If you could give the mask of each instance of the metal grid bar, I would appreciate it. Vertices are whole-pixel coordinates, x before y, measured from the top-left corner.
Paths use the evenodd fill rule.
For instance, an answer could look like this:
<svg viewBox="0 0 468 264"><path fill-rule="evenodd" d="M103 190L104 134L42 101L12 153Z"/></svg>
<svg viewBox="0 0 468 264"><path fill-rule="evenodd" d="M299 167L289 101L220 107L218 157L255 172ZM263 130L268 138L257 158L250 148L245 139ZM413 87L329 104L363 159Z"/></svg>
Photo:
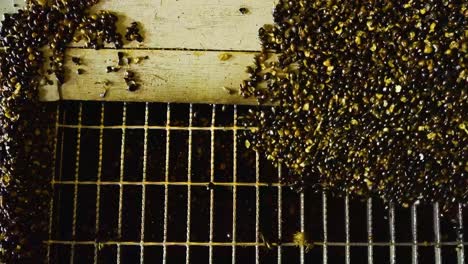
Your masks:
<svg viewBox="0 0 468 264"><path fill-rule="evenodd" d="M109 130L113 129L116 130L126 129L127 130L141 130L145 129L152 130L161 130L184 131L223 131L246 130L251 130L255 127L239 127L235 126L231 127L218 126L200 127L194 126L190 127L176 126L164 126L150 125L146 127L145 126L131 125L128 126L124 125L114 125L112 126L105 126L104 129ZM98 130L102 128L101 126L89 125L77 125L59 124L59 128L67 128L78 129L76 128L85 129L94 129Z"/></svg>
<svg viewBox="0 0 468 264"><path fill-rule="evenodd" d="M327 196L326 192L322 192L322 211L323 231L323 263L326 264L328 263L328 254L327 250L328 240L328 232L327 227L328 229L327 220Z"/></svg>
<svg viewBox="0 0 468 264"><path fill-rule="evenodd" d="M301 233L305 234L305 207L304 192L301 192L300 197L300 227ZM300 262L301 264L305 263L305 248L303 244L300 248Z"/></svg>
<svg viewBox="0 0 468 264"><path fill-rule="evenodd" d="M282 241L283 236L282 235L282 188L279 184L277 187L278 188L277 192L278 196L278 201L277 199L278 205L278 219L277 217L278 225L278 241ZM278 257L278 264L281 264L282 260L282 247L281 243L278 247L277 251ZM281 182L282 174L282 167L280 163L278 166L278 182Z"/></svg>
<svg viewBox="0 0 468 264"><path fill-rule="evenodd" d="M232 256L231 260L232 264L236 264L236 248L234 245L237 240L237 225L236 227L237 219L237 180L238 182L237 175L237 130L233 130L233 183L232 190L233 188L232 201L233 208L232 211L232 239L233 245L231 249L232 251ZM234 106L233 113L233 126L236 127L237 125L237 106Z"/></svg>
<svg viewBox="0 0 468 264"><path fill-rule="evenodd" d="M418 242L417 233L417 205L416 203L411 205L411 221L412 241L413 242L412 249L412 264L417 264L418 262L418 253L417 240Z"/></svg>
<svg viewBox="0 0 468 264"><path fill-rule="evenodd" d="M73 207L72 230L72 239L76 239L76 218L77 214L78 192L78 188L80 160L80 156L81 134L82 114L83 106L81 102L79 106L78 121L77 135L76 152L76 157L74 183L74 188ZM74 264L75 247L74 245L71 245L70 263Z"/></svg>
<svg viewBox="0 0 468 264"><path fill-rule="evenodd" d="M140 264L144 264L144 251L145 231L145 215L146 209L145 211L146 205L146 185L142 185L141 191L142 191L141 219L140 240ZM143 158L142 181L146 181L147 173L147 168L148 146L148 130L147 126L148 126L149 111L148 102L145 105L145 118L144 135Z"/></svg>
<svg viewBox="0 0 468 264"><path fill-rule="evenodd" d="M187 184L187 210L186 233L186 242L188 243L190 242L191 220L191 186ZM192 177L191 179L192 169L192 130L189 130L188 141L188 149L187 172L187 181L191 183ZM190 104L189 117L189 128L191 128L193 123L193 106L194 105ZM186 249L186 264L190 264L190 248L187 244Z"/></svg>
<svg viewBox="0 0 468 264"><path fill-rule="evenodd" d="M260 157L258 152L256 152L255 155L255 178L256 176L255 185L255 215L255 244L256 242L255 251L255 264L259 264L259 238L258 240L259 232L259 219L260 201L259 187L258 183L260 180L260 163L259 161Z"/></svg>
<svg viewBox="0 0 468 264"><path fill-rule="evenodd" d="M58 140L58 129L60 114L60 105L57 105L57 107L55 119L55 135L54 139L53 156L52 165L53 163L51 178L51 197L49 207L49 217L48 236L48 240L52 239L52 227L53 221L54 201L55 191L56 163ZM51 248L49 244L47 246L47 253L46 257L47 259L47 263L50 263L50 258Z"/></svg>
<svg viewBox="0 0 468 264"><path fill-rule="evenodd" d="M345 239L346 243L345 250L345 262L346 264L350 264L350 245L349 247L350 239L350 235L349 231L350 227L349 210L349 196L347 195L346 194L344 202L345 220Z"/></svg>
<svg viewBox="0 0 468 264"><path fill-rule="evenodd" d="M277 259L280 264L283 259L284 247L297 247L296 243L290 241L290 234L285 234L282 226L283 214L282 206L287 206L282 189L284 185L280 183L282 175L281 167L278 168L278 183L260 182L260 153L255 153L255 182L248 182L239 181L238 174L237 146L238 132L247 128L237 127L237 107L234 105L234 121L232 126L216 126L216 105L212 106L211 126L205 127L200 127L193 126L193 105L190 105L188 126L171 126L171 105L167 104L166 125L149 125L149 104L145 104L145 122L143 126L127 126L127 104L123 103L122 120L122 125L114 126L104 126L104 103L101 104L101 117L100 124L96 126L82 124L83 103L80 102L78 124L57 123L57 128L76 129L79 135L82 129L99 129L99 155L98 176L96 181L80 181L78 177L79 162L75 171L75 179L70 181L63 181L60 175L58 180L53 179L52 184L54 188L64 185L71 185L75 188L73 225L76 227L76 208L78 187L82 185L95 185L97 189L96 206L96 232L99 232L99 223L100 191L101 186L119 186L119 194L118 241L76 241L76 229L71 241L55 239L50 231L51 236L47 242L50 257L50 245L68 245L72 250L77 246L89 245L94 246L94 262L97 263L99 249L110 244L117 247L117 263L121 262L121 246L140 247L139 263L144 263L145 255L145 248L151 246L158 246L162 248L163 263L167 263L167 249L172 246L185 247L186 256L185 263L191 263L192 247L207 247L209 254L209 263L215 262L213 252L215 247L230 247L232 251L231 261L235 263L239 254L239 247L255 247L255 263L260 263L260 248L265 247L265 241L260 241L259 237L260 225L260 198L262 194L259 187L272 187L277 188L277 197L278 207L277 212L278 224L277 228L278 234ZM322 207L323 241L314 241L314 245L322 247L323 263L329 263L328 247L345 247L346 263L350 263L350 247L367 247L368 253L368 263L373 263L375 258L374 247L386 247L390 249L390 263L396 263L397 247L412 247L412 263L417 263L417 253L418 247L434 247L437 259L437 250L441 251L441 246L457 246L458 263L464 264L464 246L468 245L461 233L457 241L441 242L440 226L438 226L438 208L434 207L434 242L417 242L416 204L411 207L411 214L412 242L395 242L395 225L396 219L393 203L389 209L389 218L390 240L383 242L374 242L373 234L372 199L367 199L367 242L350 242L351 217L349 196L344 198L345 221L345 241L329 241L328 230L329 219L333 223L333 216L328 216L327 194L322 192ZM232 187L232 238L227 241L213 241L215 218L214 189L210 189L209 241L191 241L191 209L192 186L228 186ZM146 186L164 186L164 217L162 241L145 241L145 210ZM185 186L187 190L187 207L186 236L185 241L168 241L168 210L169 186ZM122 240L122 214L125 209L122 202L123 190L124 186L141 186L142 193L140 238L136 241L128 241ZM124 161L125 155L124 148L133 146L126 146L125 133L129 129L141 129L144 133L143 164L143 180L135 182L124 181ZM100 176L102 172L102 148L104 131L108 129L122 129L122 136L120 162L120 177L118 181L102 181ZM192 182L192 131L210 131L210 182ZM255 188L255 241L245 241L238 238L239 227L237 207L238 188L248 187ZM166 148L164 181L154 181L146 179L148 157L148 136L149 130L164 130L166 135ZM216 131L232 131L233 135L232 169L233 181L215 182L215 150L214 146ZM170 155L170 137L171 131L188 131L187 181L175 181L169 180ZM305 222L305 193L299 195L300 209L299 216L300 231L306 233ZM306 247L299 247L299 262L304 263L307 252ZM463 229L462 216L462 208L460 204L458 220L460 228ZM77 143L77 152L81 143Z"/></svg>
<svg viewBox="0 0 468 264"><path fill-rule="evenodd" d="M373 260L373 245L372 247L373 241L373 231L372 212L372 200L370 197L367 201L367 207L366 205L367 211L367 225L368 245L368 264L370 264L374 263Z"/></svg>
<svg viewBox="0 0 468 264"><path fill-rule="evenodd" d="M462 204L459 204L458 207L458 216L457 214L458 220L458 231L457 229L458 235L458 239L459 245L457 246L457 250L458 264L464 264L465 262L465 257L463 241L464 241L463 234L463 213Z"/></svg>
<svg viewBox="0 0 468 264"><path fill-rule="evenodd" d="M62 131L61 135L60 154L60 158L58 172L59 174L58 176L59 182L62 178L63 164L63 160L64 154L63 156L64 150L64 132ZM47 243L47 251L48 249L47 256L47 261L49 264L51 260L51 256L50 253L51 249L50 243ZM53 227L51 222L49 225L50 231L49 229L49 234L52 234L52 229ZM56 187L55 184L55 179L53 178L52 177L53 191ZM49 214L50 214L49 219L53 219L53 217L54 211L50 211ZM63 112L62 116L64 121L66 117L66 112ZM54 192L52 197L51 198L51 202L53 202L55 194L55 192ZM56 209L55 207L55 211L59 211L59 203ZM60 200L60 196L59 196L57 200ZM48 239L51 240L51 238ZM58 123L58 118L57 121Z"/></svg>
<svg viewBox="0 0 468 264"><path fill-rule="evenodd" d="M392 201L389 205L389 223L390 243L390 264L395 264L396 262L395 241L395 211L394 204Z"/></svg>
<svg viewBox="0 0 468 264"><path fill-rule="evenodd" d="M185 185L194 186L206 186L209 184L216 186L225 186L230 187L234 186L241 187L257 187L255 186L263 187L270 186L277 187L284 186L284 184L274 183L266 183L258 182L260 183L234 182L202 182L170 181L145 181L141 182L119 181L81 181L76 184L79 185L101 185L132 186L141 186L146 185L159 186L157 185L166 186L166 185L173 186L187 186ZM54 185L75 185L74 181L55 181Z"/></svg>
<svg viewBox="0 0 468 264"><path fill-rule="evenodd" d="M103 102L101 105L101 116L100 120L101 128L99 134L99 148L98 153L99 151L98 162L97 180L96 193L96 213L95 226L96 234L100 233L99 232L100 218L100 200L101 186L100 181L101 183L102 169L103 146L104 132L103 128L104 124L105 106ZM94 247L94 264L98 264L98 252L99 248L97 244Z"/></svg>
<svg viewBox="0 0 468 264"><path fill-rule="evenodd" d="M126 131L125 127L126 123L127 107L127 103L123 103L122 124L122 130L121 147L120 164L119 187L119 196L118 219L118 227L117 231L118 235L118 239L122 239L122 219L123 197L123 186L121 183L124 179L125 157L125 149ZM117 244L117 257L116 255L117 264L121 264L121 249L120 244Z"/></svg>
<svg viewBox="0 0 468 264"><path fill-rule="evenodd" d="M211 125L210 134L211 138L210 145L210 182L214 182L214 162L215 156L214 158L215 153L214 150L215 132L213 128L215 127L216 105L213 105L212 110ZM214 191L211 187L210 192L210 203L209 226L209 241L211 244L213 240L214 208ZM213 260L213 248L210 244L209 249L209 263L211 264Z"/></svg>
<svg viewBox="0 0 468 264"><path fill-rule="evenodd" d="M440 264L442 263L442 259L440 243L441 242L440 227L440 222L439 215L440 217L439 209L439 205L436 201L433 206L433 210L434 236L435 243L436 243L434 247L435 255L435 260L436 264Z"/></svg>
<svg viewBox="0 0 468 264"><path fill-rule="evenodd" d="M137 246L141 245L140 241L111 241L97 242L93 240L74 241L60 240L51 240L49 241L45 241L46 244L77 245L114 245ZM187 244L190 246L199 246L212 247L216 246L225 247L230 247L234 246L239 247L247 247L264 246L264 243L260 242L259 243L253 242L235 242L237 243L229 242L196 242L192 241ZM352 247L368 247L368 242L352 242L348 243L344 242L328 242L326 243L318 241L313 245L320 246L344 247L348 245ZM143 245L146 246L186 246L187 242L184 241L180 242L144 242ZM410 247L415 244L408 242L391 243L387 242L374 242L373 247L388 247L391 245L402 247ZM424 247L434 247L438 243L432 242L418 242L415 246ZM445 246L456 246L461 244L458 242L442 242L438 245ZM284 247L298 247L297 243L291 242L285 242L280 244ZM468 247L468 242L464 242L463 245Z"/></svg>
<svg viewBox="0 0 468 264"><path fill-rule="evenodd" d="M167 258L167 237L168 215L168 185L164 185L164 212L163 235L163 249L162 264L166 264ZM165 182L169 182L169 169L170 163L169 165L170 147L170 133L169 126L170 128L171 109L171 105L169 104L167 105L166 120L166 146L165 169Z"/></svg>

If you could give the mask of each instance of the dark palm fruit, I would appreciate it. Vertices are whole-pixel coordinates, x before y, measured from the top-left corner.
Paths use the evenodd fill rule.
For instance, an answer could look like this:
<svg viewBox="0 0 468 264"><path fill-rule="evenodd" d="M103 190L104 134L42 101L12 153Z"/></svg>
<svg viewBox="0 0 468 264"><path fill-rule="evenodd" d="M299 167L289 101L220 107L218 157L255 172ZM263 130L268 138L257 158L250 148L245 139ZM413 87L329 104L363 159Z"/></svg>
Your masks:
<svg viewBox="0 0 468 264"><path fill-rule="evenodd" d="M135 73L132 71L127 70L125 73L124 79L126 83L128 91L133 92L139 89L140 85L137 81L136 78Z"/></svg>
<svg viewBox="0 0 468 264"><path fill-rule="evenodd" d="M81 66L81 59L77 57L72 57L72 61L74 64L79 66L80 64Z"/></svg>
<svg viewBox="0 0 468 264"><path fill-rule="evenodd" d="M143 42L143 38L140 33L139 30L139 26L137 22L132 22L130 27L127 28L126 32L125 37L127 41L133 41L135 40L139 42Z"/></svg>
<svg viewBox="0 0 468 264"><path fill-rule="evenodd" d="M66 81L65 60L66 45L72 41L83 41L87 47L100 48L106 43L113 43L117 49L123 46L122 36L116 30L117 17L110 12L102 11L90 15L86 10L97 2L97 0L52 0L50 1L28 1L26 8L14 14L5 14L0 31L0 43L4 48L0 53L0 80L2 84L0 88L0 263L37 263L45 259L45 246L44 241L47 237L50 192L51 158L54 129L48 126L54 123L55 111L46 111L48 107L40 104L38 98L38 84L51 83L48 75L55 74L59 86ZM43 51L48 46L51 56L45 59ZM81 59L73 57L72 62L77 65L81 65ZM83 69L77 69L78 74L84 73Z"/></svg>
<svg viewBox="0 0 468 264"><path fill-rule="evenodd" d="M249 11L247 8L243 7L242 6L239 10L240 13L244 15L250 12Z"/></svg>
<svg viewBox="0 0 468 264"><path fill-rule="evenodd" d="M124 65L124 61L123 59L125 55L123 52L118 52L118 64L119 66L123 66Z"/></svg>
<svg viewBox="0 0 468 264"><path fill-rule="evenodd" d="M131 92L133 92L137 90L138 90L139 86L140 85L133 80L126 80L127 86L127 90Z"/></svg>
<svg viewBox="0 0 468 264"><path fill-rule="evenodd" d="M259 32L262 48L279 54L273 62L257 60L246 71L251 74L252 69L262 69L241 84L240 94L245 97L254 96L261 102L275 102L278 106L272 109L252 111L243 118L245 126L257 128L246 134L250 147L266 155L268 159L289 169L289 176L285 180L300 187L307 185L313 186L318 190L326 189L336 194L348 194L360 197L378 196L387 201L406 206L417 201L426 202L439 201L444 212L451 212L457 203L467 204L468 198L468 1L428 1L327 1L304 0L290 1L280 0L273 13L275 24L262 27Z"/></svg>
<svg viewBox="0 0 468 264"><path fill-rule="evenodd" d="M113 72L117 72L121 69L119 67L109 66L106 67L106 72L108 73Z"/></svg>
<svg viewBox="0 0 468 264"><path fill-rule="evenodd" d="M135 73L132 71L127 70L126 72L125 70L125 78L132 79L135 77Z"/></svg>

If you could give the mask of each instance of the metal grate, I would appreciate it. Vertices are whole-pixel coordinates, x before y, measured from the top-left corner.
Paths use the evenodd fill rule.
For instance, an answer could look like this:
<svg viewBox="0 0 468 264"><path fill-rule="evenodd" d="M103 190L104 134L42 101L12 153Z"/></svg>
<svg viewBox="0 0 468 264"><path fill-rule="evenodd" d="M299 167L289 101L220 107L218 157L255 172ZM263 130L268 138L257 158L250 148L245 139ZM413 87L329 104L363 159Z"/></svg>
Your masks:
<svg viewBox="0 0 468 264"><path fill-rule="evenodd" d="M259 154L246 149L244 141L240 136L239 117L249 108L241 106L128 103L64 102L57 108L55 169L52 184L54 192L50 205L51 209L47 258L49 263L189 263L193 262L226 263L395 263L465 263L466 232L462 227L468 216L459 205L456 224L458 231L440 217L438 204L431 206L413 205L408 208L398 208L392 205L386 210L382 201L375 199L360 201L348 197L340 198L307 190L298 194L278 182L286 172L281 168L275 169ZM298 246L292 239L297 232L303 232L310 242L310 246Z"/></svg>

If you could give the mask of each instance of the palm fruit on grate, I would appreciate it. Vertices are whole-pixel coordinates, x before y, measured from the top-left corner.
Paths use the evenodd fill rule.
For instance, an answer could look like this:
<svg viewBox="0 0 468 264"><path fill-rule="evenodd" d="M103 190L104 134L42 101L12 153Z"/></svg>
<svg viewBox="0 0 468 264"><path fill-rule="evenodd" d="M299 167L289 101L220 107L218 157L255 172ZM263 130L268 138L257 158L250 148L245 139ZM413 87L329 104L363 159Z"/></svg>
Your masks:
<svg viewBox="0 0 468 264"><path fill-rule="evenodd" d="M251 76L241 84L241 94L246 97L255 96L260 103L274 102L278 105L269 110L251 111L245 118L245 126L257 127L247 135L250 145L276 164L284 164L291 172L287 180L300 186L309 185L335 193L366 197L375 195L404 206L417 201L440 202L445 212L458 203L467 204L468 198L468 3L463 1L432 0L388 1L280 0L273 13L275 24L262 27L258 32L264 50L255 59L255 63L246 70ZM275 51L276 57L270 58L269 51Z"/></svg>

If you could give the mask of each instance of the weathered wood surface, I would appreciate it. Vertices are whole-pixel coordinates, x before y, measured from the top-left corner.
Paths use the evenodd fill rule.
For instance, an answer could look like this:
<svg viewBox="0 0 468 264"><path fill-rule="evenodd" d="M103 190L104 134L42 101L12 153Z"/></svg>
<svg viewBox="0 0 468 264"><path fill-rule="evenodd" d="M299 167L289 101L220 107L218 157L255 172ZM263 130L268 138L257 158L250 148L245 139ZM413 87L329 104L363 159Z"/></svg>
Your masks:
<svg viewBox="0 0 468 264"><path fill-rule="evenodd" d="M106 73L106 66L117 66L117 49L91 50L82 48L82 43L72 44L68 52L67 66L70 70L67 81L58 92L56 85L41 88L41 97L43 101L69 100L149 101L162 102L221 103L251 104L254 100L246 100L235 94L230 94L223 87L237 91L241 82L247 76L244 72L245 67L251 64L255 52L261 50L257 35L259 27L272 22L272 11L275 0L108 0L102 0L93 10L108 10L116 13L120 16L119 29L124 34L126 26L135 20L141 24L145 39L144 43L140 44L136 42L126 45L123 51L132 57L149 55L150 59L139 64L131 65L132 70L137 74L141 84L141 89L135 92L127 91L123 77L124 69L116 73ZM82 67L86 72L79 76L75 73L77 68L70 60L71 56L78 56L86 63ZM12 12L14 1L0 1L0 12ZM221 61L217 55L227 52L233 56L228 61ZM103 83L106 79L113 84L106 87L107 91L105 98L100 97L104 90ZM241 14L238 9L242 7L248 8L248 14Z"/></svg>
<svg viewBox="0 0 468 264"><path fill-rule="evenodd" d="M102 0L99 4L92 8L96 10L108 10L119 14L120 20L119 24L122 29L134 21L140 22L144 30L145 40L142 47L152 48L175 49L229 50L245 50L252 51L259 50L258 29L265 24L272 23L272 10L274 6L274 0ZM248 13L244 15L239 12L240 7L248 8ZM138 47L135 42L131 47Z"/></svg>
<svg viewBox="0 0 468 264"><path fill-rule="evenodd" d="M145 101L182 102L187 103L194 102L217 103L250 103L254 102L242 98L237 94L240 80L248 77L243 68L251 62L252 54L243 52L233 52L229 53L232 57L226 61L220 61L218 57L219 52L207 51L171 51L149 50L125 50L126 55L133 58L148 56L148 60L143 60L139 63L123 67L117 72L106 73L106 66L118 66L117 50L102 50L98 51L83 49L71 49L69 52L70 56L78 56L82 58L83 66L77 66L68 61L70 71L68 74L69 78L63 86L61 93L62 99L70 100L85 98L89 100ZM135 71L136 77L141 86L137 91L133 92L128 91L124 80L126 70ZM80 75L76 74L78 68L84 69L84 73ZM105 97L101 97L106 90Z"/></svg>

